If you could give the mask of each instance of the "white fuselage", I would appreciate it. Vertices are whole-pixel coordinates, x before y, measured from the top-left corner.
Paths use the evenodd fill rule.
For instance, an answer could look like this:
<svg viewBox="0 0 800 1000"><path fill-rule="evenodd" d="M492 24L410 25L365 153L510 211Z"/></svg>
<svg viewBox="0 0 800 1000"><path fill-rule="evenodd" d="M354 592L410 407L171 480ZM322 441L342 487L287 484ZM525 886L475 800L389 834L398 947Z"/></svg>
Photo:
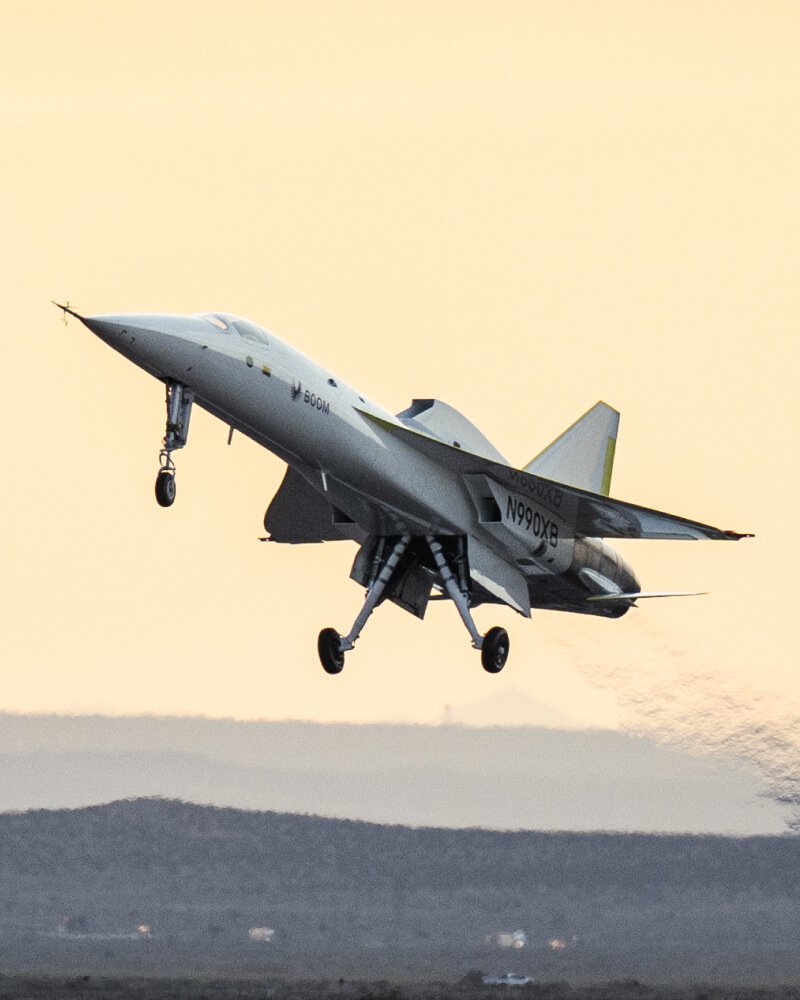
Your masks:
<svg viewBox="0 0 800 1000"><path fill-rule="evenodd" d="M177 380L193 392L198 404L305 473L315 471L319 480L347 484L412 518L419 512L428 522L433 514L446 532L467 532L474 512L466 496L453 488L453 476L411 448L380 434L378 426L359 411L398 425L400 421L284 341L265 330L265 343L243 338L232 325L245 321L219 314L230 330L226 333L204 316L139 315L89 318L88 324L106 343L161 380Z"/></svg>
<svg viewBox="0 0 800 1000"><path fill-rule="evenodd" d="M546 561L530 537L530 526L505 516L516 502L508 491L489 496L487 485L469 483L386 429L403 423L284 341L249 322L223 313L193 316L141 315L87 317L82 321L106 343L157 378L186 386L200 406L279 456L302 475L367 534L388 535L399 532L466 536L510 563L528 586L525 603L519 600L516 608L527 614L531 605L615 616L625 612L626 606L586 605L586 578L578 575L589 564L625 591L638 588L633 574L611 548L600 540L572 538L566 530L549 539ZM487 499L496 501L502 522L485 524L479 508ZM527 507L531 523L540 513Z"/></svg>

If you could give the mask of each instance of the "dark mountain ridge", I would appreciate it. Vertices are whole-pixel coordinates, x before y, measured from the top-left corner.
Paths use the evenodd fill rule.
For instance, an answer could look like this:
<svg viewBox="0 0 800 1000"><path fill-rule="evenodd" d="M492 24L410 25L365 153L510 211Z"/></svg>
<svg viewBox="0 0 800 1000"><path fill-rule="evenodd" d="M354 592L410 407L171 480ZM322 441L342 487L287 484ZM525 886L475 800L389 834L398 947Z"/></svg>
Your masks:
<svg viewBox="0 0 800 1000"><path fill-rule="evenodd" d="M465 971L469 968L514 965L551 978L640 975L649 977L730 976L776 977L800 974L795 935L800 921L800 838L522 832L412 828L324 818L198 806L173 800L127 800L83 809L0 814L0 909L6 966L46 969L76 960L136 971L270 967L344 974L356 971ZM147 941L99 941L104 936L130 932L142 924L152 930ZM497 934L517 930L526 935L523 949L500 949ZM247 931L264 925L276 930L272 944L253 944ZM79 929L81 934L56 933L63 919Z"/></svg>
<svg viewBox="0 0 800 1000"><path fill-rule="evenodd" d="M535 871L537 884L580 885L612 884L620 888L729 885L778 891L796 882L800 889L800 836L730 838L719 835L640 834L470 830L424 828L207 806L157 798L124 800L75 810L39 810L0 814L0 873L7 888L22 854L28 859L28 878L40 878L50 889L85 865L91 870L150 877L157 868L161 870L154 884L165 889L177 870L202 869L215 893L224 890L229 873L247 869L253 886L269 884L297 888L309 863L316 864L316 880L341 889L356 881L386 888L402 877L408 886L426 887L435 882L517 886ZM215 885L210 871L221 879Z"/></svg>

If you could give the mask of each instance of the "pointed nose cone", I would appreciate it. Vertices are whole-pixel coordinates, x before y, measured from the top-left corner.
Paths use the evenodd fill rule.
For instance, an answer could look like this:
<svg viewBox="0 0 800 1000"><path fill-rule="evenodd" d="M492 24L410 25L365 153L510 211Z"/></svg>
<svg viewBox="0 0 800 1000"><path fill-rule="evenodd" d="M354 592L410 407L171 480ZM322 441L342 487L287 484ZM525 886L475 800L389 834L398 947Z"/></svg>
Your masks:
<svg viewBox="0 0 800 1000"><path fill-rule="evenodd" d="M179 378L192 369L201 339L197 335L198 320L193 317L185 317L162 314L117 314L86 317L79 317L88 329L116 351L146 371L158 378L170 377Z"/></svg>
<svg viewBox="0 0 800 1000"><path fill-rule="evenodd" d="M103 316L80 317L85 326L94 334L117 352L153 374L161 375L153 366L158 352L158 344L161 339L156 330L152 329L151 317L135 315L101 315Z"/></svg>
<svg viewBox="0 0 800 1000"><path fill-rule="evenodd" d="M81 317L82 321L87 328L105 342L114 345L125 331L125 325L122 321L123 317L107 316L95 316L93 317Z"/></svg>

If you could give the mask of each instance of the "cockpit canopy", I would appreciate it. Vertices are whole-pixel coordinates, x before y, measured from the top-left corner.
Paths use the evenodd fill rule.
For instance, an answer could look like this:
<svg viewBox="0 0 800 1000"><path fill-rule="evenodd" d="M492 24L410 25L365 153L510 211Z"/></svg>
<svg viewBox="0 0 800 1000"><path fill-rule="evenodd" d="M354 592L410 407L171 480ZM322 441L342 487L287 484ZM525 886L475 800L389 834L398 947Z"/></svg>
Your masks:
<svg viewBox="0 0 800 1000"><path fill-rule="evenodd" d="M226 333L237 333L246 340L263 345L269 345L269 336L263 328L247 320L228 314L204 314L202 318L219 330Z"/></svg>

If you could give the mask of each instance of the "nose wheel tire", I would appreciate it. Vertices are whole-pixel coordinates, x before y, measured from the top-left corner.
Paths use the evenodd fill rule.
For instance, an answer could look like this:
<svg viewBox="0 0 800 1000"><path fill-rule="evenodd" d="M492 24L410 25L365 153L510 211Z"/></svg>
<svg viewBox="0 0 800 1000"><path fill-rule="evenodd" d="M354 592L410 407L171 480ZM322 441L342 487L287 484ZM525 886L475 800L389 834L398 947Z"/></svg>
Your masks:
<svg viewBox="0 0 800 1000"><path fill-rule="evenodd" d="M481 660L483 668L490 673L499 673L503 668L508 657L510 646L509 638L505 629L501 627L492 627L483 638L481 650Z"/></svg>
<svg viewBox="0 0 800 1000"><path fill-rule="evenodd" d="M318 642L318 652L321 664L326 673L333 675L341 672L344 665L344 653L340 647L340 636L334 628L325 628L319 633Z"/></svg>
<svg viewBox="0 0 800 1000"><path fill-rule="evenodd" d="M163 470L158 473L155 486L155 493L158 504L162 507L170 507L174 502L176 494L176 487L174 475L166 470Z"/></svg>

